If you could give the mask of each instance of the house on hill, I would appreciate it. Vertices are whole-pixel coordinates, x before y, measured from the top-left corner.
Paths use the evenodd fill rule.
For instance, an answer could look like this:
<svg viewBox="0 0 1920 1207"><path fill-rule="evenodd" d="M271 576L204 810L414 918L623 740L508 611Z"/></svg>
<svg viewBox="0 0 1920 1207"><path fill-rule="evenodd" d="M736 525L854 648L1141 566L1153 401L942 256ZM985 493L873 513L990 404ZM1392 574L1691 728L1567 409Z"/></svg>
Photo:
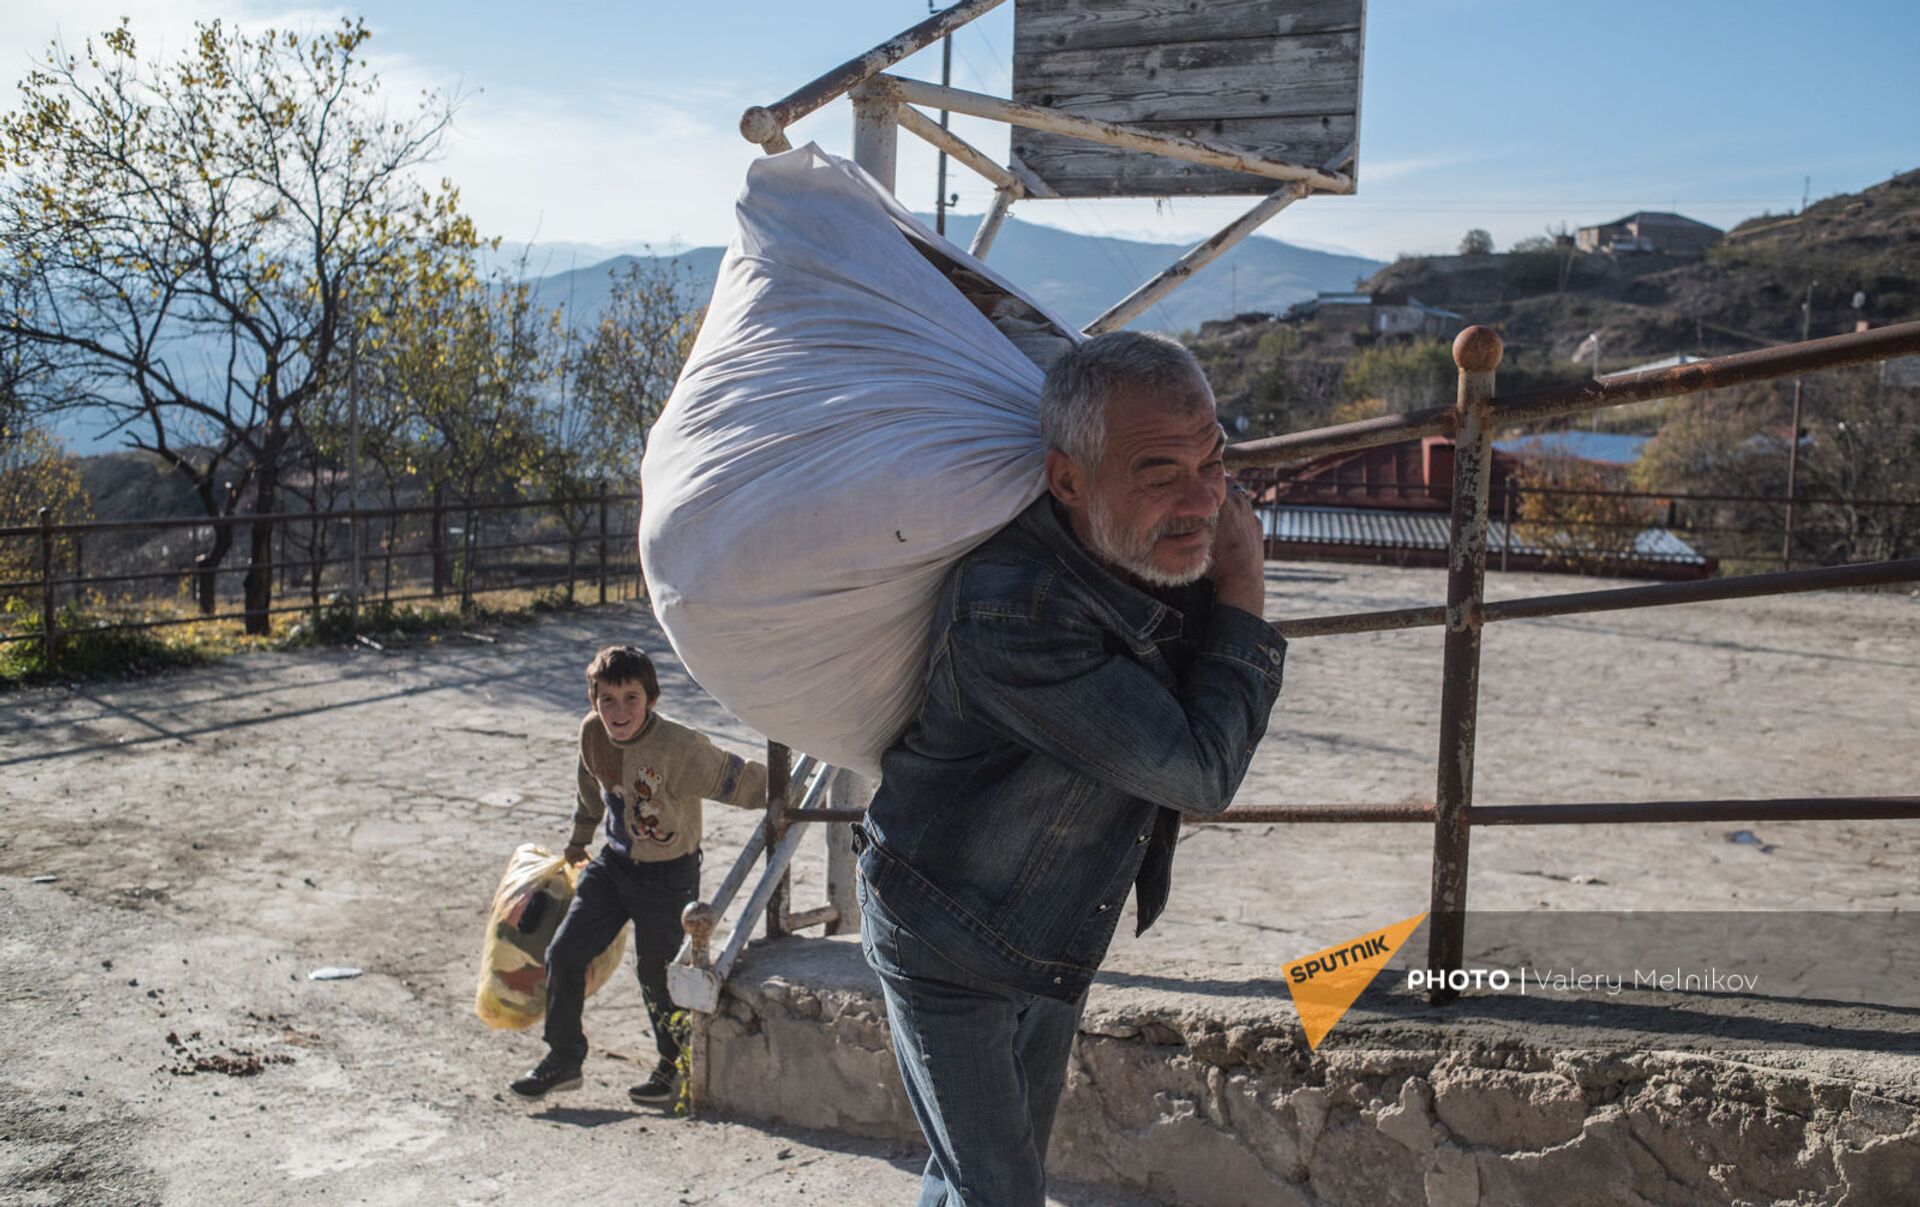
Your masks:
<svg viewBox="0 0 1920 1207"><path fill-rule="evenodd" d="M1296 304L1285 313L1285 320L1291 322L1313 321L1323 330L1343 330L1380 339L1452 338L1468 322L1463 316L1422 302L1403 291L1322 292L1313 299Z"/></svg>
<svg viewBox="0 0 1920 1207"><path fill-rule="evenodd" d="M1287 470L1241 471L1265 530L1268 556L1276 559L1366 562L1404 566L1446 566L1448 558L1455 444L1444 436L1324 457ZM1600 445L1592 433L1554 433L1495 442L1490 470L1488 548L1488 569L1567 571L1578 561L1621 577L1681 580L1711 577L1717 565L1667 528L1652 526L1636 532L1625 551L1599 550L1577 530L1550 534L1557 546L1549 549L1527 525L1512 519L1519 510L1517 474L1530 459L1573 457L1616 466L1638 454L1638 445ZM1576 559L1567 556L1569 546L1590 550Z"/></svg>
<svg viewBox="0 0 1920 1207"><path fill-rule="evenodd" d="M1640 211L1607 224L1579 228L1575 237L1576 246L1582 251L1623 253L1652 252L1682 256L1698 256L1725 235L1721 229L1675 213Z"/></svg>

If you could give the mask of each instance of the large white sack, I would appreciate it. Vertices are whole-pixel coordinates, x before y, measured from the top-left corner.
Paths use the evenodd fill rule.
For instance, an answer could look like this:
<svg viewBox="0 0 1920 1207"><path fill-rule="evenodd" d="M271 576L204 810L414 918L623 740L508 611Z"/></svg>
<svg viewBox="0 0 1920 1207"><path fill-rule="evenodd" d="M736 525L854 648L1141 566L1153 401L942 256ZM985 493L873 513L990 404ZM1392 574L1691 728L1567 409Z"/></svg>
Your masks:
<svg viewBox="0 0 1920 1207"><path fill-rule="evenodd" d="M1010 521L1044 489L1036 400L1043 375L908 240L919 241L1018 297L1013 285L923 227L860 168L810 145L754 162L737 205L737 232L720 266L713 300L687 366L649 437L643 463L642 562L655 614L691 675L716 699L769 737L837 765L877 776L880 755L905 727L920 699L932 606L951 563ZM1058 330L1074 329L1035 306Z"/></svg>

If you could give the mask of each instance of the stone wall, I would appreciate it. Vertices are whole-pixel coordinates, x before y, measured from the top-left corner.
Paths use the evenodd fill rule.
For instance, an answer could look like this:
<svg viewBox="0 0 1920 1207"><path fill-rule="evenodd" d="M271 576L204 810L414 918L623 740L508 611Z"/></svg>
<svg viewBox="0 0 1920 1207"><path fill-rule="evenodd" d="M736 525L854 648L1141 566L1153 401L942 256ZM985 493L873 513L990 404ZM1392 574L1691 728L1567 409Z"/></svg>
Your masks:
<svg viewBox="0 0 1920 1207"><path fill-rule="evenodd" d="M1571 1049L1552 1018L1522 1028L1473 1010L1435 1014L1411 1000L1347 1018L1316 1054L1307 1052L1282 985L1253 971L1207 964L1190 969L1108 970L1090 995L1048 1164L1055 1175L1194 1204L1599 1204L1794 1203L1887 1204L1913 1201L1920 1185L1920 1063L1868 1053L1811 1056ZM797 939L757 945L740 961L702 1047L703 1112L873 1137L918 1138L889 1046L883 1003L854 941ZM1870 1035L1853 1010L1846 1033Z"/></svg>

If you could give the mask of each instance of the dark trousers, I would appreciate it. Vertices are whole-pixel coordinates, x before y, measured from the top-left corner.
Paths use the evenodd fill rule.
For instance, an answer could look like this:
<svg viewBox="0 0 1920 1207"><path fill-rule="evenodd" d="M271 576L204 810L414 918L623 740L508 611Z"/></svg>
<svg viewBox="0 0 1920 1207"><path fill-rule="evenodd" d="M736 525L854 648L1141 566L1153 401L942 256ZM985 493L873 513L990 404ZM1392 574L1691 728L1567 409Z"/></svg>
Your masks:
<svg viewBox="0 0 1920 1207"><path fill-rule="evenodd" d="M698 897L701 852L662 862L633 862L604 848L580 873L573 900L547 950L548 998L544 1036L552 1053L583 1061L589 1049L581 1023L588 964L611 944L623 924L632 920L636 971L659 1055L664 1062L676 1062L681 1051L665 1023L673 1008L666 984L666 969L682 942L681 910Z"/></svg>
<svg viewBox="0 0 1920 1207"><path fill-rule="evenodd" d="M983 979L947 958L889 915L863 878L855 883L862 908L862 948L882 987L895 1051L909 1102L933 1153L924 1171L917 1207L960 1207L976 1203L996 1207L1042 1207L1046 1198L1045 1158L1086 994L1071 1002L1025 993Z"/></svg>

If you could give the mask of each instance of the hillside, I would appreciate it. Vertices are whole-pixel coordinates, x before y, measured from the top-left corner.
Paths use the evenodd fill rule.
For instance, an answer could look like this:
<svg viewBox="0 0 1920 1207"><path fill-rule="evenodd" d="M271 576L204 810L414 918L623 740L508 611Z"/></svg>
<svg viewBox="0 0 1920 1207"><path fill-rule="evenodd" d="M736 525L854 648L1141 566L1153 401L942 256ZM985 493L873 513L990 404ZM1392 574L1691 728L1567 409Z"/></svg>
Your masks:
<svg viewBox="0 0 1920 1207"><path fill-rule="evenodd" d="M1614 255L1549 246L1500 254L1403 257L1362 282L1364 293L1409 297L1499 330L1506 342L1501 387L1510 392L1589 376L1591 366L1571 363L1571 354L1590 333L1600 335L1602 370L1614 371L1676 354L1722 355L1801 338L1801 302L1813 283L1810 332L1815 337L1852 330L1859 317L1877 325L1920 319L1920 171L1911 171L1855 194L1832 196L1791 217L1764 215L1741 223L1701 258L1645 253ZM1451 365L1440 339L1417 345L1378 344L1366 331L1316 317L1273 321L1253 317L1205 326L1194 343L1226 412L1254 435L1298 430L1349 417L1340 404L1383 398L1391 410L1434 404L1450 397ZM1650 404L1598 416L1591 422L1647 433L1657 429L1665 404ZM1858 313L1851 304L1857 291L1867 296Z"/></svg>
<svg viewBox="0 0 1920 1207"><path fill-rule="evenodd" d="M1857 315L1850 304L1857 291L1868 295L1860 316L1878 325L1920 318L1920 173L1917 169L1865 190L1824 199L1797 216L1762 215L1739 224L1701 260L1650 254L1619 256L1573 253L1569 266L1562 251L1549 250L1482 256L1415 257L1387 266L1366 282L1371 291L1402 291L1500 329L1515 349L1534 347L1563 359L1592 331L1601 332L1606 368L1680 352L1721 353L1800 338L1802 300L1810 282L1813 286L1810 330L1816 335L1852 330Z"/></svg>

